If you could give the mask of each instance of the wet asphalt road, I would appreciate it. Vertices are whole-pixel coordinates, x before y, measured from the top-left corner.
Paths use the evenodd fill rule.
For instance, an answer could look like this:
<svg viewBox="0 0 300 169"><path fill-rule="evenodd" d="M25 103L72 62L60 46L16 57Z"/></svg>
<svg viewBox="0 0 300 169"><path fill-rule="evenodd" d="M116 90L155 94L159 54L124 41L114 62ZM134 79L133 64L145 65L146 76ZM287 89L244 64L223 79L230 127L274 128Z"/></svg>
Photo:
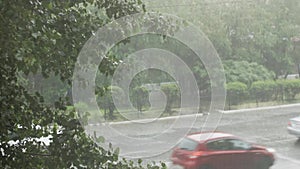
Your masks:
<svg viewBox="0 0 300 169"><path fill-rule="evenodd" d="M217 116L218 119L216 130L231 133L251 142L257 143L276 150L276 155L277 159L275 164L271 169L300 169L300 141L295 137L288 134L286 130L288 119L300 115L300 105L294 105L296 106L284 107L279 107L271 109L261 110L246 110L235 113L227 112ZM115 124L113 128L119 132L115 134L110 133L107 142L112 142L114 146L121 148L121 155L125 157L132 157L151 156L143 159L146 161L165 161L170 168L180 168L180 167L172 165L169 159L174 142L178 141L190 127L190 122L196 118L194 117L183 118L181 123L178 123L167 130L166 130L158 137L152 137L158 134L164 124L168 123L173 120L166 120L158 121L155 126L160 126L158 129L151 127L157 133L149 133L146 128L141 131L134 125L130 124ZM191 131L200 131L208 115L201 116L203 117L198 117ZM107 135L101 126L87 126L87 131L91 132L96 131L98 135L104 135L105 138ZM129 135L129 133L133 134L127 137L135 139L124 139L124 135ZM143 138L147 139L147 142L143 142ZM215 123L211 126L215 127Z"/></svg>

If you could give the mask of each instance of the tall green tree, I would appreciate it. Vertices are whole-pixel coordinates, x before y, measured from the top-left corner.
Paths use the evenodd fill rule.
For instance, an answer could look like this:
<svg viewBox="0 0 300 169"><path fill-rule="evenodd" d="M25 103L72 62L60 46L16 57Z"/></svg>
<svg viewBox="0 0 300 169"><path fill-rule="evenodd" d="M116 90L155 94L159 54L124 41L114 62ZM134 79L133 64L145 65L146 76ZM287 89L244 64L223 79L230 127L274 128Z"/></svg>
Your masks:
<svg viewBox="0 0 300 169"><path fill-rule="evenodd" d="M276 77L293 72L297 72L297 67L294 65L298 63L299 57L295 52L292 37L299 37L300 31L299 27L300 23L298 12L300 9L300 2L296 0L288 0L284 1L278 0L271 0L267 1L263 0L243 1L226 1L218 0L211 2L203 0L188 0L184 2L177 0L171 0L163 3L160 7L156 6L155 1L147 1L147 5L151 9L174 14L184 18L198 26L209 38L218 52L222 60L229 60L255 62L275 73ZM204 69L202 66L200 69Z"/></svg>
<svg viewBox="0 0 300 169"><path fill-rule="evenodd" d="M1 62L0 69L0 116L1 120L0 127L1 132L0 137L0 168L115 168L144 168L139 164L135 165L131 162L119 160L117 154L113 154L113 149L105 150L95 144L91 137L86 135L80 123L74 110L67 110L63 97L58 99L52 107L44 104L43 97L38 93L32 94L20 83L19 72L27 74L40 71L44 77L48 77L52 72L63 80L70 83L76 59L80 50L87 39L101 26L112 19L142 10L142 2L133 0L127 1L95 1L91 0L77 1L48 1L32 0L28 1L12 0L0 0L0 58ZM50 143L46 144L35 138L50 137ZM146 168L160 168L157 166L150 166ZM97 10L88 10L89 7Z"/></svg>

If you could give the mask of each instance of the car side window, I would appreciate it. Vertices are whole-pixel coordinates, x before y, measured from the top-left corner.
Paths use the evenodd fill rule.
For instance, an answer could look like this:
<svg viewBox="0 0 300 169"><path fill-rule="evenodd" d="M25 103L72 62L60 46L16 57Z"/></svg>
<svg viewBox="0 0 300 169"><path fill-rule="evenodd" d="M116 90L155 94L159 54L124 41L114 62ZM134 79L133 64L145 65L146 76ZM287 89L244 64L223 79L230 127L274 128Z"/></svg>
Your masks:
<svg viewBox="0 0 300 169"><path fill-rule="evenodd" d="M198 142L194 141L190 139L184 138L180 143L178 146L181 150L182 149L186 150L191 151L195 150L198 145Z"/></svg>
<svg viewBox="0 0 300 169"><path fill-rule="evenodd" d="M231 148L229 144L228 146L228 141L223 139L222 140L218 140L209 142L206 144L206 147L210 150L220 150L224 151L232 149Z"/></svg>
<svg viewBox="0 0 300 169"><path fill-rule="evenodd" d="M228 141L231 147L229 148L232 150L247 150L251 148L251 144L247 142L241 140L235 139L232 139L228 140Z"/></svg>
<svg viewBox="0 0 300 169"><path fill-rule="evenodd" d="M250 144L247 142L241 140L235 139L220 139L222 140L218 140L212 141L207 143L206 146L209 150L219 150L223 151L230 150L247 150L251 148L251 144Z"/></svg>

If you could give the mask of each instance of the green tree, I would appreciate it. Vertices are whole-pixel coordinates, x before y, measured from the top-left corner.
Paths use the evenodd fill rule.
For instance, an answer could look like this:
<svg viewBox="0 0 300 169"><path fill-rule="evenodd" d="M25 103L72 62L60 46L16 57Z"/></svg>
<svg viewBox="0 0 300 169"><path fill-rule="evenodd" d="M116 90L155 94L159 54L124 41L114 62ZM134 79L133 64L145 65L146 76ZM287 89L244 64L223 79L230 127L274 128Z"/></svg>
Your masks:
<svg viewBox="0 0 300 169"><path fill-rule="evenodd" d="M77 1L44 1L34 0L28 1L0 0L0 46L0 58L1 62L0 69L0 115L1 119L0 128L1 132L0 141L1 159L0 168L123 168L145 168L139 164L135 165L131 162L119 159L117 153L113 153L112 149L106 150L96 145L90 136L86 135L83 128L79 122L78 117L74 110L67 110L63 97L59 99L51 106L44 104L43 98L39 93L31 94L22 86L18 73L30 74L40 71L44 77L48 77L52 72L63 80L70 82L78 53L88 38L102 25L111 19L116 18L139 11L142 7L141 2L133 0L129 1L95 1L91 0ZM42 137L51 137L51 142L47 145L36 139ZM92 11L86 9L92 6L98 10ZM147 168L159 168L159 166L148 165Z"/></svg>
<svg viewBox="0 0 300 169"><path fill-rule="evenodd" d="M170 84L162 84L161 86L161 90L163 91L167 98L167 101L166 106L164 112L169 113L170 116L172 113L172 106L174 106L173 104L179 99L180 95L180 91L177 85L173 83L168 83Z"/></svg>
<svg viewBox="0 0 300 169"><path fill-rule="evenodd" d="M270 71L263 66L258 64L255 62L250 63L246 61L238 61L228 60L223 62L224 64L225 73L227 82L235 82L237 81L245 83L249 88L254 81L270 80L273 80L275 77L274 73Z"/></svg>
<svg viewBox="0 0 300 169"><path fill-rule="evenodd" d="M148 90L144 87L140 86L133 88L132 101L134 102L134 106L136 106L137 110L140 112L142 112L143 107L147 106L148 104L149 106L149 95Z"/></svg>
<svg viewBox="0 0 300 169"><path fill-rule="evenodd" d="M104 91L104 95L100 96L98 96L98 101L100 108L100 109L104 109L104 118L107 119L113 120L115 118L114 113L114 112L116 108L114 102L115 100L113 100L113 95L118 96L124 95L123 90L120 88L116 86L110 86ZM121 100L117 100L117 101L121 102ZM108 118L107 115L107 111L108 113Z"/></svg>
<svg viewBox="0 0 300 169"><path fill-rule="evenodd" d="M177 0L171 0L163 3L161 7L155 9L156 1L150 1L146 2L150 9L152 5L154 10L158 10L164 12L171 13L182 17L198 26L208 37L212 42L219 54L222 60L246 61L251 63L255 62L271 71L275 73L275 77L286 74L290 72L296 72L295 63L299 63L296 58L292 40L293 37L299 37L300 31L299 27L300 23L298 12L300 9L300 2L296 0L288 0L284 1L278 0L262 1L260 0L231 2L219 0L212 2L208 2L204 0L188 0L184 2Z"/></svg>
<svg viewBox="0 0 300 169"><path fill-rule="evenodd" d="M55 76L52 74L48 75L50 76L46 78L43 77L41 73L32 74L32 73L27 76L23 74L22 74L17 78L20 82L31 94L36 92L40 93L44 100L46 104L53 104L61 97L67 96L68 90L71 90L71 87L65 82L61 81L61 80L59 76Z"/></svg>

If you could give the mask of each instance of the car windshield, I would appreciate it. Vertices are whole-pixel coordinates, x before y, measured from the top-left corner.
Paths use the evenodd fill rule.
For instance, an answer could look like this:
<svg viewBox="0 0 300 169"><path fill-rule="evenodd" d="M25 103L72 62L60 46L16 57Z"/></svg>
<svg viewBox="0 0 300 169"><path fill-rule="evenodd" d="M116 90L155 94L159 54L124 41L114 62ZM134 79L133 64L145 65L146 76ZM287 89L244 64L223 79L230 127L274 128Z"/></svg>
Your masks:
<svg viewBox="0 0 300 169"><path fill-rule="evenodd" d="M180 143L178 147L181 149L182 149L186 150L191 151L195 150L198 144L199 143L195 141L187 138L184 138Z"/></svg>

